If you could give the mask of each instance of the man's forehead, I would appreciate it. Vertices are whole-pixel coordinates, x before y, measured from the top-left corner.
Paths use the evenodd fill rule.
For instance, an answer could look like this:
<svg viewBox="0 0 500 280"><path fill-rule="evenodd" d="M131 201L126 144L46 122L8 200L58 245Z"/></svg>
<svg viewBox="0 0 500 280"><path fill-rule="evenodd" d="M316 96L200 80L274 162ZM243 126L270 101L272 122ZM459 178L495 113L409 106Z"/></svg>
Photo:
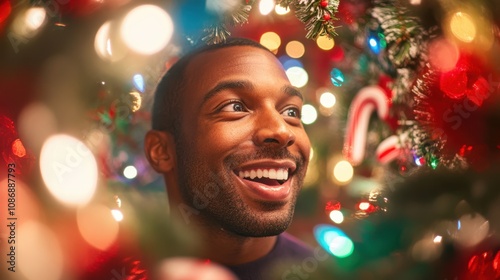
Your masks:
<svg viewBox="0 0 500 280"><path fill-rule="evenodd" d="M206 50L196 54L192 57L191 61L188 66L191 65L201 63L205 63L209 61L215 61L220 62L217 64L225 63L229 63L234 62L234 59L249 57L254 57L254 58L275 60L278 61L276 57L272 53L268 51L254 46L242 45L238 45L236 46L228 46L214 49ZM252 62L252 60L248 60L248 62Z"/></svg>

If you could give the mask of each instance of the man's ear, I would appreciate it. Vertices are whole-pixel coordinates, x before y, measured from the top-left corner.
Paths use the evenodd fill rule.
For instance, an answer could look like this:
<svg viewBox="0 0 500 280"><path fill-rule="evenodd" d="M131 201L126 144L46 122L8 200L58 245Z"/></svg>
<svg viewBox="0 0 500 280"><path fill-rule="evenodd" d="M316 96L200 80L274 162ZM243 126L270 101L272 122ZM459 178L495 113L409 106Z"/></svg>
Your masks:
<svg viewBox="0 0 500 280"><path fill-rule="evenodd" d="M144 147L146 156L150 164L157 172L162 173L166 173L170 171L174 168L176 164L175 153L175 144L173 136L167 132L156 130L151 130L147 132L145 138Z"/></svg>

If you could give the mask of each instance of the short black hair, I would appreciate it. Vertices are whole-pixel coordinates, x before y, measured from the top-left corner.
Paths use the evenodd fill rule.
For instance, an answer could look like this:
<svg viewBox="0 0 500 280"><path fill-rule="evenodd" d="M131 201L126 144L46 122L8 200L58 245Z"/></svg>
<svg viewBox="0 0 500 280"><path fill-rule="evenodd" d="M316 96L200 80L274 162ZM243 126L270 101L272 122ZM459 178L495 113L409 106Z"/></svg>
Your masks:
<svg viewBox="0 0 500 280"><path fill-rule="evenodd" d="M252 40L244 38L228 38L225 42L211 45L201 45L197 46L179 59L163 76L160 80L156 88L154 96L154 101L152 111L152 129L157 130L166 131L171 133L176 137L179 130L180 118L180 96L182 95L184 86L186 81L185 76L185 70L187 66L194 57L205 52L235 46L250 46L262 49L271 52L264 46Z"/></svg>

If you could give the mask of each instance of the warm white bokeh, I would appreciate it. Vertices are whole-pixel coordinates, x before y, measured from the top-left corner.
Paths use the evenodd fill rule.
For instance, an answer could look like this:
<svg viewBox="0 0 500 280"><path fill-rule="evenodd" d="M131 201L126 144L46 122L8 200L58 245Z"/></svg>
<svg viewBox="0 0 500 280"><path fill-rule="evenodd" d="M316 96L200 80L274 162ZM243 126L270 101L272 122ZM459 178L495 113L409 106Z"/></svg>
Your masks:
<svg viewBox="0 0 500 280"><path fill-rule="evenodd" d="M336 98L334 94L330 92L325 92L321 94L320 99L320 103L323 107L328 108L332 108L336 103Z"/></svg>
<svg viewBox="0 0 500 280"><path fill-rule="evenodd" d="M83 142L71 136L63 134L57 134L47 139L44 144L40 156L40 168L43 180L46 186L52 195L62 203L73 205L82 205L88 203L93 196L96 189L98 174L98 169L96 159L92 153Z"/></svg>
<svg viewBox="0 0 500 280"><path fill-rule="evenodd" d="M333 170L334 179L340 183L344 183L349 181L353 178L354 172L354 170L352 166L349 162L345 160L341 160L335 164L335 166Z"/></svg>
<svg viewBox="0 0 500 280"><path fill-rule="evenodd" d="M271 51L275 51L280 47L281 43L281 39L279 35L277 33L273 32L267 32L263 34L262 34L260 38L260 43Z"/></svg>
<svg viewBox="0 0 500 280"><path fill-rule="evenodd" d="M115 242L119 231L119 226L117 221L110 209L102 205L94 204L90 204L83 208L79 208L77 212L77 223L80 233L86 242L97 249L105 250Z"/></svg>
<svg viewBox="0 0 500 280"><path fill-rule="evenodd" d="M125 167L123 173L124 177L126 177L128 179L134 179L137 175L138 174L137 169L132 165L128 165L130 166Z"/></svg>
<svg viewBox="0 0 500 280"><path fill-rule="evenodd" d="M173 34L174 26L171 17L166 11L159 7L154 5L141 5L130 11L125 17L121 26L121 36L127 46L132 50L141 54L148 55L156 53L166 47L170 40Z"/></svg>
<svg viewBox="0 0 500 280"><path fill-rule="evenodd" d="M309 79L308 73L307 73L305 69L299 66L294 66L292 67L291 67L286 70L286 74L289 80L292 85L298 88L302 88L303 87L308 83Z"/></svg>
<svg viewBox="0 0 500 280"><path fill-rule="evenodd" d="M272 12L275 7L275 1L273 0L260 0L259 5L259 10L262 15L267 15Z"/></svg>
<svg viewBox="0 0 500 280"><path fill-rule="evenodd" d="M317 112L313 105L308 104L304 104L302 107L302 110L301 115L302 113L301 120L302 122L307 125L311 124L315 122L317 118Z"/></svg>
<svg viewBox="0 0 500 280"><path fill-rule="evenodd" d="M45 23L47 18L46 10L42 7L32 7L28 9L23 13L20 13L14 21L12 25L12 30L14 34L21 37L28 38L32 37L41 30Z"/></svg>
<svg viewBox="0 0 500 280"><path fill-rule="evenodd" d="M57 237L51 229L43 224L33 221L27 221L18 228L17 237L17 243L19 243L17 247L17 263L16 267L19 271L27 280L58 280L62 278L64 262L62 249Z"/></svg>

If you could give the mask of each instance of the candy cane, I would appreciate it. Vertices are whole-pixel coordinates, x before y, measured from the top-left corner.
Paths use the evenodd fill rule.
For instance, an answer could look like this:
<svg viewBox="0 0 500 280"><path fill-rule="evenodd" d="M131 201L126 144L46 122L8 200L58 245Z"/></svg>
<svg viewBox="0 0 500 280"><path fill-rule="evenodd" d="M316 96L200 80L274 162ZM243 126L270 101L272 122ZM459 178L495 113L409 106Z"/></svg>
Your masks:
<svg viewBox="0 0 500 280"><path fill-rule="evenodd" d="M398 136L397 135L393 135L387 138L380 143L377 148L376 151L377 160L382 164L386 164L396 159L402 152L405 146L403 145L407 138L407 132Z"/></svg>
<svg viewBox="0 0 500 280"><path fill-rule="evenodd" d="M361 163L364 157L367 136L367 131L370 117L374 110L376 110L380 119L387 119L389 112L389 99L384 91L379 86L369 86L361 89L352 101L349 111L347 123L347 130L343 149L343 153L347 160L353 165L357 165Z"/></svg>

